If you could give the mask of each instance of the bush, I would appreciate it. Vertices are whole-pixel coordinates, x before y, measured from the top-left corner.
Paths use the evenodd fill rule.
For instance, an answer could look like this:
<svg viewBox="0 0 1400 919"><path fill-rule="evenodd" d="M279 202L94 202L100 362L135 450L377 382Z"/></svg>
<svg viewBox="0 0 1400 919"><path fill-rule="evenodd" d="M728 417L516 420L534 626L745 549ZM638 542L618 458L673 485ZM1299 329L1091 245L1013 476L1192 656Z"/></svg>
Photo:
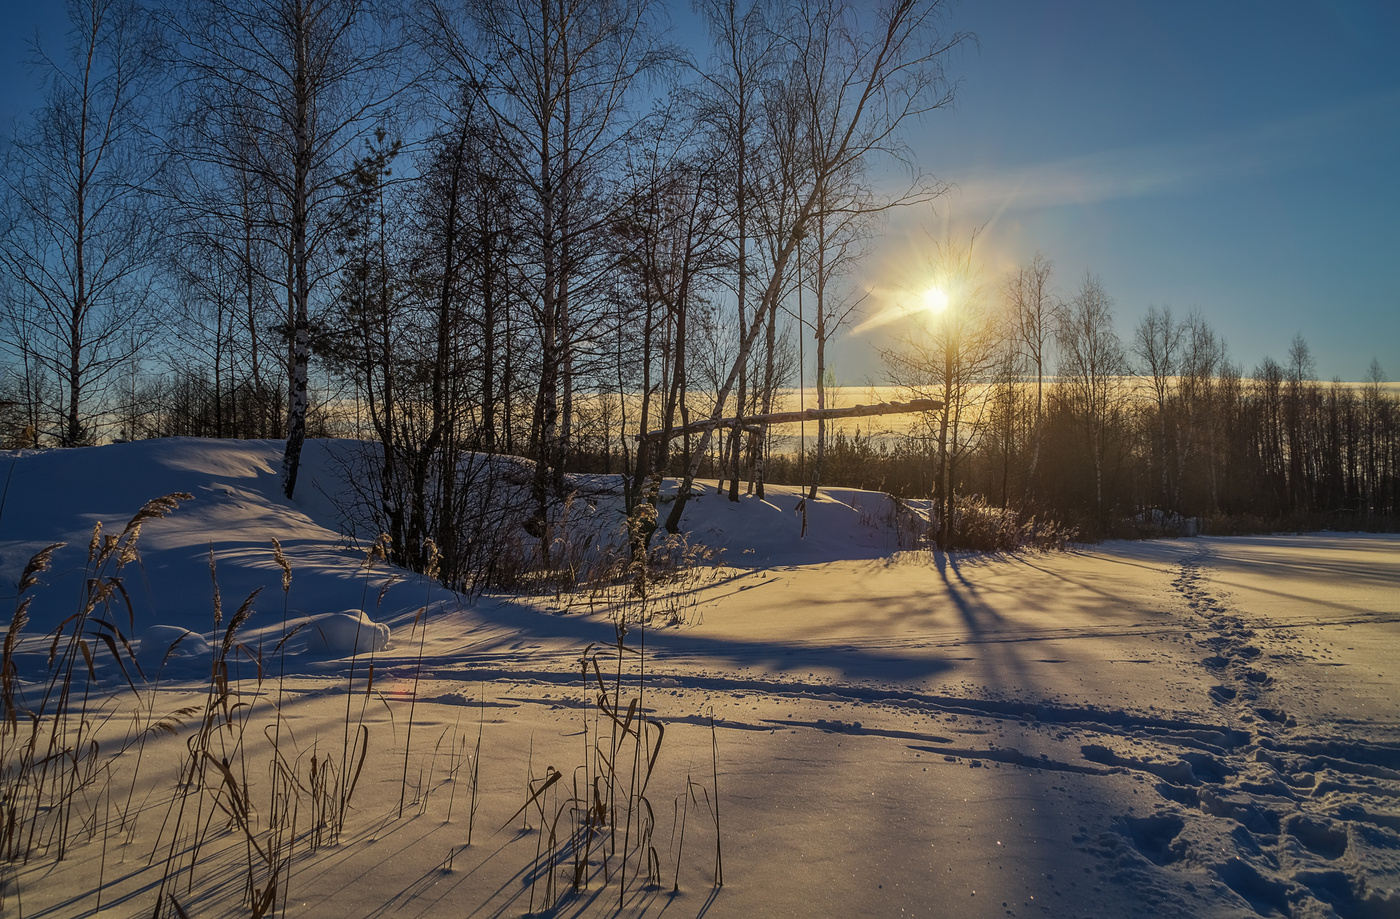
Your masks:
<svg viewBox="0 0 1400 919"><path fill-rule="evenodd" d="M951 538L951 548L984 552L1015 551L1031 549L1044 551L1062 549L1077 538L1077 531L1052 520L1029 516L1014 508L1000 508L989 505L983 497L974 495L955 498Z"/></svg>

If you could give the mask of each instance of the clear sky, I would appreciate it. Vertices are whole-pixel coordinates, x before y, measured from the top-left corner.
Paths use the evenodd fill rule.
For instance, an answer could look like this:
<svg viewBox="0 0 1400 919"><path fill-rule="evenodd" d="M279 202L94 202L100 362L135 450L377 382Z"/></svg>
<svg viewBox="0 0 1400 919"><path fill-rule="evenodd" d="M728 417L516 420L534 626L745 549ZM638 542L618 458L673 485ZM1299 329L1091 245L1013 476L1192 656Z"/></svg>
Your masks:
<svg viewBox="0 0 1400 919"><path fill-rule="evenodd" d="M1228 340L1232 357L1248 373L1266 354L1283 361L1295 333L1311 345L1319 378L1360 379L1374 356L1391 380L1400 379L1400 1L1387 0L962 0L950 6L949 27L977 33L979 42L949 60L949 74L961 81L955 110L936 112L910 134L914 151L923 168L957 187L936 206L902 213L888 225L861 282L886 289L917 284L931 239L985 225L979 240L989 286L999 285L1001 273L1041 252L1054 262L1060 293L1071 293L1087 270L1098 275L1115 301L1124 338L1151 304L1170 307L1180 317L1196 309ZM36 26L58 51L66 20L59 0L0 0L0 122L6 125L37 102L23 60ZM851 384L879 375L873 349L879 333L847 338L836 352L838 378Z"/></svg>
<svg viewBox="0 0 1400 919"><path fill-rule="evenodd" d="M65 4L60 0L0 0L0 123L8 135L16 117L26 113L37 105L40 100L35 88L37 78L27 67L36 33L42 36L44 48L58 58L61 54L68 21Z"/></svg>

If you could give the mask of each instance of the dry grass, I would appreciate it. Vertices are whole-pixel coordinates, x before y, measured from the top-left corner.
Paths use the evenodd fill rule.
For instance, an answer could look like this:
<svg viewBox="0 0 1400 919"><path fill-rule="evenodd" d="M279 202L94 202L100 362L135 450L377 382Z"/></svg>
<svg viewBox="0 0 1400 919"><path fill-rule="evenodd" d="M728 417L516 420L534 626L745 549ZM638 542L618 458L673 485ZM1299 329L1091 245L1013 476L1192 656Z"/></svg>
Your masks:
<svg viewBox="0 0 1400 919"><path fill-rule="evenodd" d="M403 820L427 814L433 789L451 783L444 810L451 823L460 784L466 795L465 847L470 847L482 799L485 686L474 746L458 725L426 739L413 731L429 618L427 601L415 616L407 640L417 645L402 749L383 743L373 711L393 711L376 687L374 651L347 659L344 717L331 744L322 736L296 737L284 713L286 648L299 627L287 628L293 569L276 540L271 553L282 574L282 635L270 650L243 637L260 595L255 590L225 617L214 556L210 551L212 646L199 703L163 710L162 672L190 636L174 638L152 674L144 674L130 639L136 615L121 579L136 560L142 524L171 512L189 495L173 495L148 503L118 535L93 529L83 592L76 610L45 636L47 679L25 682L18 660L31 601L59 545L45 547L25 568L0 660L0 866L0 908L23 914L21 875L66 860L77 846L101 846L97 888L71 896L70 905L91 897L100 913L109 852L143 847L152 919L184 916L237 886L239 910L256 919L287 914L294 865L346 837L351 820ZM715 884L721 884L717 741L712 728L712 777L708 783L685 777L673 871L664 871L651 788L665 761L666 726L646 709L646 629L659 616L666 622L684 620L697 562L711 561L703 551L664 539L652 552L613 565L607 587L586 583L568 602L590 602L601 589L614 624L614 644L588 647L579 658L584 697L584 742L579 763L527 774L524 803L515 814L533 822L538 836L530 871L530 909L555 906L568 893L615 883L620 906L634 891L659 888L666 873L678 887L689 813L703 806L715 826ZM366 769L384 773L387 759L399 776L399 794L384 816L357 809L354 796ZM386 545L379 539L365 555L363 606L368 605L371 568L384 563ZM184 743L174 776L162 773L173 761L150 752L156 743ZM118 673L122 690L114 694L98 677Z"/></svg>
<svg viewBox="0 0 1400 919"><path fill-rule="evenodd" d="M1012 552L1024 550L1061 551L1078 536L1076 530L1053 521L1026 514L1016 509L994 507L978 496L958 496L954 502L951 541L951 548L970 551L989 552Z"/></svg>
<svg viewBox="0 0 1400 919"><path fill-rule="evenodd" d="M630 591L635 601L613 605L614 643L606 646L590 645L579 659L583 698L581 761L564 770L550 764L537 776L532 767L526 783L526 799L514 816L533 815L539 825L535 861L531 871L530 911L535 911L537 894L541 910L554 910L566 894L578 894L596 884L616 884L619 910L633 891L661 889L664 870L656 839L657 819L651 791L665 745L666 724L648 715L646 702L647 668L645 633L652 615L638 586L647 582L639 576ZM698 807L702 797L715 825L715 884L722 886L722 856L718 800L718 743L711 718L712 783L707 786L687 777L685 790L673 811L672 841L674 845L673 890L678 890L686 823L691 803Z"/></svg>

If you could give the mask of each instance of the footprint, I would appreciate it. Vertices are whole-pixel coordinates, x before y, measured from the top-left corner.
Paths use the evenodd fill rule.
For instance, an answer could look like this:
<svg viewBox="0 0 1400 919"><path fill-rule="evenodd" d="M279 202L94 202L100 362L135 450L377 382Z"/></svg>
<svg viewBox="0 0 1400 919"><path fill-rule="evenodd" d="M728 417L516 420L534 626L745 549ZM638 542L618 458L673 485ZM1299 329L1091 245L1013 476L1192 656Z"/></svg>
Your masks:
<svg viewBox="0 0 1400 919"><path fill-rule="evenodd" d="M1347 852L1348 838L1345 826L1339 826L1328 820L1304 814L1294 814L1285 820L1284 831L1299 841L1305 848L1318 855L1331 860L1339 858Z"/></svg>
<svg viewBox="0 0 1400 919"><path fill-rule="evenodd" d="M1147 817L1123 817L1118 821L1120 832L1130 840L1138 851L1158 865L1167 865L1181 860L1185 852L1185 843L1177 838L1184 828L1184 821L1180 816L1164 814Z"/></svg>

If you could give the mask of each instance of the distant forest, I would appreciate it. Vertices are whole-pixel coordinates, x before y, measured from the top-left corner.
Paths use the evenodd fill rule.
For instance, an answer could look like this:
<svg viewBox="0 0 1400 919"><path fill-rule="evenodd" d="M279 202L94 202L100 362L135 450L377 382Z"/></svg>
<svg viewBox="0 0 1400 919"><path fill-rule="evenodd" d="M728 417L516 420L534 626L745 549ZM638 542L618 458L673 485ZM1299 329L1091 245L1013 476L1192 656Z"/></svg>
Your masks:
<svg viewBox="0 0 1400 919"><path fill-rule="evenodd" d="M684 48L665 30L668 5L646 0L169 0L75 0L69 35L35 51L45 102L16 128L5 150L0 206L0 435L7 447L79 446L123 439L180 436L287 439L282 484L293 496L305 437L356 437L367 442L366 502L400 562L464 587L486 582L507 545L496 515L507 493L526 507L533 565L553 569L579 472L625 472L634 553L646 554L655 531L676 528L695 477L722 477L732 498L770 483L864 486L937 501L932 537L943 547L974 544L969 521L1002 518L1023 529L1051 523L1086 535L1311 525L1389 526L1400 498L1400 408L1378 365L1361 384L1319 383L1301 338L1284 360L1242 371L1203 317L1152 309L1127 340L1116 334L1112 297L1092 275L1064 294L1040 256L1006 279L982 276L973 239L932 245L931 274L950 304L923 317L885 358L891 386L945 404L902 443L818 429L809 457L775 450L765 428L742 419L780 409L805 360L825 406L829 342L861 314L851 277L891 209L930 203L944 189L900 139L910 120L951 104L956 86L944 67L973 37L949 28L942 0L699 0ZM696 420L739 419L694 437L666 434ZM661 475L682 479L679 498L661 498Z"/></svg>

